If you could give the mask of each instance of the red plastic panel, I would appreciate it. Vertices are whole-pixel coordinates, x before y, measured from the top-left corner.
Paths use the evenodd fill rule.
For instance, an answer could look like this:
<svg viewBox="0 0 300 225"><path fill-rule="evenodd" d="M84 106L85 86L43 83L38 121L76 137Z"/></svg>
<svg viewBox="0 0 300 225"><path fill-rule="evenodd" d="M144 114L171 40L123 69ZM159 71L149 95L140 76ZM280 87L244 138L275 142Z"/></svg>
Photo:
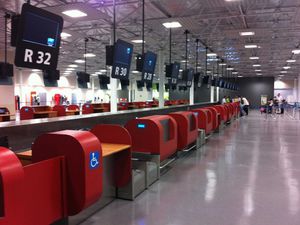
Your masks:
<svg viewBox="0 0 300 225"><path fill-rule="evenodd" d="M125 126L131 134L133 142L132 150L135 152L142 152L147 153L156 154L160 155L160 160L162 161L169 157L177 151L177 123L172 117L163 115L159 115L155 116L152 116L135 119L128 122ZM163 126L160 122L165 120L169 120L169 140L164 140L164 133ZM138 125L141 124L146 128L139 128Z"/></svg>
<svg viewBox="0 0 300 225"><path fill-rule="evenodd" d="M67 110L80 110L79 106L77 105L69 105L67 108Z"/></svg>
<svg viewBox="0 0 300 225"><path fill-rule="evenodd" d="M1 179L0 186L1 184L0 191L0 202L1 200L0 207L0 225L24 225L23 219L25 214L24 210L25 206L24 202L22 199L25 193L23 192L24 172L21 164L19 160L13 152L5 148L0 147L0 181Z"/></svg>
<svg viewBox="0 0 300 225"><path fill-rule="evenodd" d="M66 111L65 106L59 105L55 105L52 110L57 112L57 116L60 116L58 117L62 116L66 116Z"/></svg>
<svg viewBox="0 0 300 225"><path fill-rule="evenodd" d="M108 125L102 124L104 125L98 125L94 127L91 131L102 143L110 143L119 144L132 145L131 137L128 131L123 127L116 125ZM116 154L114 158L115 162L114 175L115 185L118 187L122 187L128 184L131 179L132 175L131 154L131 149L124 151L122 151Z"/></svg>
<svg viewBox="0 0 300 225"><path fill-rule="evenodd" d="M24 195L23 198L24 203L26 204L24 208L25 212L25 219L23 218L20 224L33 225L50 224L58 220L66 217L67 213L64 207L63 201L64 195L64 183L63 177L68 180L68 178L63 176L63 159L60 157L58 157L53 159L47 160L24 167L25 179L24 187L22 191ZM15 203L19 204L20 200Z"/></svg>
<svg viewBox="0 0 300 225"><path fill-rule="evenodd" d="M42 135L35 141L32 147L33 162L38 162L59 156L65 156L67 179L66 183L67 195L67 215L74 215L98 200L102 193L102 177L103 173L102 156L102 150L100 142L98 138L90 132L82 131L61 131L59 132L55 132ZM95 167L90 166L97 160Z"/></svg>
<svg viewBox="0 0 300 225"><path fill-rule="evenodd" d="M204 109L208 109L211 113L212 117L212 129L215 130L219 127L220 123L218 115L218 111L213 107L207 107Z"/></svg>
<svg viewBox="0 0 300 225"><path fill-rule="evenodd" d="M89 114L94 113L93 105L87 103L83 105L82 108L82 114Z"/></svg>
<svg viewBox="0 0 300 225"><path fill-rule="evenodd" d="M204 129L206 134L207 134L211 133L213 128L212 117L212 113L207 109L201 108L197 108L199 109L191 110L191 111L197 114L198 120L198 129Z"/></svg>
<svg viewBox="0 0 300 225"><path fill-rule="evenodd" d="M186 111L184 111L180 112L170 113L169 115L174 118L177 123L178 133L178 139L177 148L179 149L183 149L195 141L196 141L198 134L198 128L197 123L198 125L198 120L194 113ZM191 124L195 125L193 126L195 127L191 127ZM192 120L192 122L190 122L190 117Z"/></svg>
<svg viewBox="0 0 300 225"><path fill-rule="evenodd" d="M34 112L32 107L25 106L21 108L20 113L20 119L23 120L33 119L34 117Z"/></svg>
<svg viewBox="0 0 300 225"><path fill-rule="evenodd" d="M218 114L219 112L221 116L221 120L225 122L229 121L228 120L228 116L226 112L225 106L223 105L214 105L216 106L212 106L218 111Z"/></svg>

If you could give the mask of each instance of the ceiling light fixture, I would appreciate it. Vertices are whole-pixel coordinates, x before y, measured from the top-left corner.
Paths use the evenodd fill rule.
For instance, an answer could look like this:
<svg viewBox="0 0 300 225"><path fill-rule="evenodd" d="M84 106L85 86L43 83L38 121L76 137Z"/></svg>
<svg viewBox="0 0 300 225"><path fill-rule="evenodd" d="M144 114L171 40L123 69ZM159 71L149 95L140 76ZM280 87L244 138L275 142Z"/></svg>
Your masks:
<svg viewBox="0 0 300 225"><path fill-rule="evenodd" d="M85 63L85 60L79 59L78 59L73 62L77 63Z"/></svg>
<svg viewBox="0 0 300 225"><path fill-rule="evenodd" d="M169 29L174 28L179 28L183 26L179 23L180 22L174 21L172 22L166 22L162 24L163 26Z"/></svg>
<svg viewBox="0 0 300 225"><path fill-rule="evenodd" d="M143 43L143 40L139 39L135 40L130 41L133 43L139 44ZM146 43L145 40L144 43Z"/></svg>
<svg viewBox="0 0 300 225"><path fill-rule="evenodd" d="M259 64L254 64L253 67L261 67L261 65Z"/></svg>
<svg viewBox="0 0 300 225"><path fill-rule="evenodd" d="M207 53L207 56L210 57L216 57L218 55L215 53Z"/></svg>
<svg viewBox="0 0 300 225"><path fill-rule="evenodd" d="M76 69L74 68L67 68L66 71L74 71Z"/></svg>
<svg viewBox="0 0 300 225"><path fill-rule="evenodd" d="M88 54L84 54L84 57L89 58L97 56L96 55L92 53L86 53Z"/></svg>
<svg viewBox="0 0 300 225"><path fill-rule="evenodd" d="M228 64L224 63L221 63L218 65L222 66L226 66Z"/></svg>
<svg viewBox="0 0 300 225"><path fill-rule="evenodd" d="M238 78L242 78L244 76L239 75Z"/></svg>
<svg viewBox="0 0 300 225"><path fill-rule="evenodd" d="M258 76L262 76L262 74L260 73L255 74Z"/></svg>
<svg viewBox="0 0 300 225"><path fill-rule="evenodd" d="M106 69L102 69L98 72L103 73L107 72L107 70Z"/></svg>
<svg viewBox="0 0 300 225"><path fill-rule="evenodd" d="M227 68L226 70L230 71L234 70L234 68Z"/></svg>
<svg viewBox="0 0 300 225"><path fill-rule="evenodd" d="M87 16L87 14L79 10L75 9L74 10L70 10L64 11L62 13L70 17L74 18L78 18Z"/></svg>
<svg viewBox="0 0 300 225"><path fill-rule="evenodd" d="M282 71L279 73L287 73L287 71Z"/></svg>
<svg viewBox="0 0 300 225"><path fill-rule="evenodd" d="M295 60L291 59L286 61L288 63L293 63L297 61Z"/></svg>
<svg viewBox="0 0 300 225"><path fill-rule="evenodd" d="M256 45L245 45L246 50L247 49L258 48L258 46Z"/></svg>
<svg viewBox="0 0 300 225"><path fill-rule="evenodd" d="M245 31L247 32L241 32L239 33L241 37L242 36L251 36L255 35L255 32L249 31Z"/></svg>
<svg viewBox="0 0 300 225"><path fill-rule="evenodd" d="M131 72L134 74L136 74L140 72L135 70Z"/></svg>
<svg viewBox="0 0 300 225"><path fill-rule="evenodd" d="M283 69L287 70L291 68L290 66L287 66L283 67Z"/></svg>
<svg viewBox="0 0 300 225"><path fill-rule="evenodd" d="M69 65L68 66L68 67L73 68L77 68L78 66L79 65L71 64Z"/></svg>
<svg viewBox="0 0 300 225"><path fill-rule="evenodd" d="M258 60L260 58L258 57L254 56L256 57L250 57L251 60Z"/></svg>
<svg viewBox="0 0 300 225"><path fill-rule="evenodd" d="M296 49L291 52L294 54L300 54L300 49Z"/></svg>
<svg viewBox="0 0 300 225"><path fill-rule="evenodd" d="M72 36L73 35L63 32L61 34L61 38L64 39L65 39Z"/></svg>
<svg viewBox="0 0 300 225"><path fill-rule="evenodd" d="M263 70L255 70L255 72L261 72Z"/></svg>

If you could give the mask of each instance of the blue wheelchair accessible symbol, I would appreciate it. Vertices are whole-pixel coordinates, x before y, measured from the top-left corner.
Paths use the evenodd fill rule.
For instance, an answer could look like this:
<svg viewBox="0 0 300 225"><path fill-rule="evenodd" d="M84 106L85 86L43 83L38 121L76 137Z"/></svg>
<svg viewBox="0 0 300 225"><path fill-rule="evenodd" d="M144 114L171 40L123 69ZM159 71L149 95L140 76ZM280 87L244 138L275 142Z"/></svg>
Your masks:
<svg viewBox="0 0 300 225"><path fill-rule="evenodd" d="M90 158L89 165L90 169L95 169L99 167L100 166L100 162L99 157L100 156L99 152L91 152L90 154Z"/></svg>

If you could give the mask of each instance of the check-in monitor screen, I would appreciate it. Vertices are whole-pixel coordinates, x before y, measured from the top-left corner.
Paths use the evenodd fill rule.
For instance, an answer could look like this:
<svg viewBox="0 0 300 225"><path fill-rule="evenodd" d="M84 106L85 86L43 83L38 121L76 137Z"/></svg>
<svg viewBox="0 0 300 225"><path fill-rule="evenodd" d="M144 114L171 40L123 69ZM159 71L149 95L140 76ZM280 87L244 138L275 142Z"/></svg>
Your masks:
<svg viewBox="0 0 300 225"><path fill-rule="evenodd" d="M60 24L58 22L45 17L43 17L40 15L35 14L31 12L26 12L25 16L24 29L22 40L26 42L29 42L35 44L56 48L59 34L59 28Z"/></svg>

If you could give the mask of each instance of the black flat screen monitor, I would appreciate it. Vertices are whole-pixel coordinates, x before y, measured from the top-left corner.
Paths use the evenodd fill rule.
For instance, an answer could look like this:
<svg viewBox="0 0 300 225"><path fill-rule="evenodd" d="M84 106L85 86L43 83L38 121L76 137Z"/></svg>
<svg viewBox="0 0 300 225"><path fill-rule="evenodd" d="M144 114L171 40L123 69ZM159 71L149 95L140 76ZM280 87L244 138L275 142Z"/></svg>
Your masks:
<svg viewBox="0 0 300 225"><path fill-rule="evenodd" d="M140 90L141 91L145 85L143 81L139 80L136 81L136 82L138 90Z"/></svg>
<svg viewBox="0 0 300 225"><path fill-rule="evenodd" d="M148 83L152 83L155 71L155 68L157 59L157 55L154 53L150 51L147 51L144 56L143 59L143 66L142 77L144 81Z"/></svg>
<svg viewBox="0 0 300 225"><path fill-rule="evenodd" d="M122 91L123 90L128 90L128 87L130 83L128 78L127 80L120 80L121 84Z"/></svg>
<svg viewBox="0 0 300 225"><path fill-rule="evenodd" d="M112 78L114 78L124 80L128 80L129 76L130 69L133 51L133 45L124 41L119 39L116 43L114 47L114 54L112 72Z"/></svg>
<svg viewBox="0 0 300 225"><path fill-rule="evenodd" d="M20 19L18 24L17 35L15 61L16 66L23 67L39 69L44 70L48 69L51 70L55 70L57 66L61 37L60 36L63 26L63 20L61 16L52 13L43 9L38 8L33 6L29 4L23 4Z"/></svg>

